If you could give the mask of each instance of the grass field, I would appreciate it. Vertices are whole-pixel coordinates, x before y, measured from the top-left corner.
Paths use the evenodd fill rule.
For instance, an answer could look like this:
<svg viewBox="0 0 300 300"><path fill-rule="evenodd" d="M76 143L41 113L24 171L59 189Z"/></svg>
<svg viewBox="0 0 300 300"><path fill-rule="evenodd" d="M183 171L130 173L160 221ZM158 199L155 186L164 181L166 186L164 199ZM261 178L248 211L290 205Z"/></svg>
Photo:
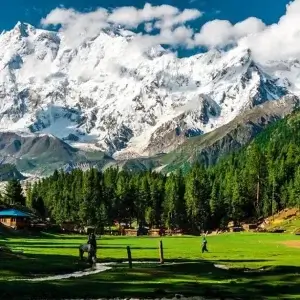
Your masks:
<svg viewBox="0 0 300 300"><path fill-rule="evenodd" d="M42 237L20 238L8 238L0 241L15 250L22 250L24 254L0 256L0 299L42 299L120 297L157 297L176 294L197 295L209 298L213 297L217 298L226 297L245 299L300 299L300 236L281 234L236 233L208 237L208 245L209 253L202 254L200 250L201 242L201 237L163 237L164 252L166 261L181 262L180 264L166 264L162 266L158 265L158 245L161 238L141 237L103 237L98 242L98 261L117 261L116 266L111 270L98 274L80 278L48 282L9 281L18 278L31 278L35 276L44 276L52 274L63 274L86 268L86 264L78 261L78 245L86 242L86 236L62 235L46 235ZM126 245L131 246L133 259L138 261L142 260L153 261L153 264L135 264L131 270L121 261L126 259ZM214 264L230 265L231 270L223 270L215 268ZM252 268L254 272L245 272L243 268Z"/></svg>

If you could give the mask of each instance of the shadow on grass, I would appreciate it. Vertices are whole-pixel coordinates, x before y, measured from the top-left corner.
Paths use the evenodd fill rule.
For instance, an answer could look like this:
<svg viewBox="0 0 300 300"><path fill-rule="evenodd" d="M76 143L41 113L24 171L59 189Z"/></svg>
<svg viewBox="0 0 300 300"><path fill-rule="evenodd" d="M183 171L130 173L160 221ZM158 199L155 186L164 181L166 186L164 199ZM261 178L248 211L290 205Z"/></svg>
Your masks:
<svg viewBox="0 0 300 300"><path fill-rule="evenodd" d="M202 261L193 261L185 262L177 260L181 264L149 265L135 264L131 270L126 264L120 264L109 271L95 275L75 279L71 279L49 282L11 282L4 279L5 274L12 276L26 276L31 277L35 274L43 275L67 273L86 267L84 263L79 264L77 258L60 255L24 255L1 259L0 282L0 299L45 299L80 298L137 297L141 298L152 297L174 296L176 293L188 296L201 296L209 298L225 299L225 297L233 299L267 299L271 297L281 299L300 295L300 279L298 275L300 271L300 267L284 266L270 267L262 272L252 273L246 273L239 269L227 270L218 269L214 267L214 262Z"/></svg>
<svg viewBox="0 0 300 300"><path fill-rule="evenodd" d="M82 240L87 239L88 235L86 234L82 234L74 235L73 233L67 234L69 233L60 233L42 232L44 231L38 232L18 232L12 231L12 233L8 235L4 235L7 237L16 239L20 238L21 239L26 237L26 239L40 239L38 238L46 239L50 239L71 240ZM104 240L113 240L128 239L132 240L137 239L153 239L157 240L166 238L171 239L178 239L178 236L164 236L160 237L152 236L111 236L105 235L107 236L96 235L99 241ZM180 239L190 239L195 238L195 236L180 236Z"/></svg>
<svg viewBox="0 0 300 300"><path fill-rule="evenodd" d="M39 255L25 254L27 255L20 254L2 253L0 252L1 267L0 272L0 278L4 276L17 277L21 278L26 277L32 277L49 275L58 274L63 274L72 272L80 270L85 268L88 266L86 262L82 261L73 256L57 255Z"/></svg>
<svg viewBox="0 0 300 300"><path fill-rule="evenodd" d="M243 263L259 262L267 262L272 260L260 259L235 259L237 260L233 259L226 259L224 260L218 260L219 263L231 263L229 262L236 263L241 263L245 262Z"/></svg>
<svg viewBox="0 0 300 300"><path fill-rule="evenodd" d="M25 242L19 243L9 243L11 242L5 243L9 246L13 248L30 248L35 249L33 248L40 249L78 249L83 243L74 244L60 243L47 243L43 242L39 243L39 242L32 243L24 241ZM118 245L114 244L110 246L106 245L104 246L100 245L99 244L97 248L100 252L101 250L102 249L124 249L125 252L126 250L126 245L122 244ZM159 248L157 247L145 247L131 246L132 251L133 250L156 250Z"/></svg>

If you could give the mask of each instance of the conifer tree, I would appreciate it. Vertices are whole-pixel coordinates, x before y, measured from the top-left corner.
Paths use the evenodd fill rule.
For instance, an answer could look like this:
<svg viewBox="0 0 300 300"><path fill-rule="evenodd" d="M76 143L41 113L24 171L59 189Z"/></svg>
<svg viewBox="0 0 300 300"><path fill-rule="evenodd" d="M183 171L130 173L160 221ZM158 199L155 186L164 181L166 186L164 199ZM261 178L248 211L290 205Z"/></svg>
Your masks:
<svg viewBox="0 0 300 300"><path fill-rule="evenodd" d="M238 177L237 174L234 175L232 186L232 219L238 223L244 219L245 213L243 209L243 205L244 199L242 198L242 194L240 186L238 181Z"/></svg>
<svg viewBox="0 0 300 300"><path fill-rule="evenodd" d="M26 200L25 200L27 208L28 207L32 207L32 186L30 182L28 181L27 180L25 189L26 191Z"/></svg>
<svg viewBox="0 0 300 300"><path fill-rule="evenodd" d="M173 229L177 227L179 223L178 216L178 204L180 200L179 197L179 190L180 188L176 179L176 175L172 174L167 178L165 188L165 196L163 204L164 208L163 217L166 228Z"/></svg>
<svg viewBox="0 0 300 300"><path fill-rule="evenodd" d="M8 182L5 188L4 199L5 202L9 204L14 204L25 205L25 198L23 194L22 188L20 183L21 182L16 179L13 179Z"/></svg>
<svg viewBox="0 0 300 300"><path fill-rule="evenodd" d="M296 207L300 208L300 169L299 165L296 169L294 182L292 198L291 204Z"/></svg>
<svg viewBox="0 0 300 300"><path fill-rule="evenodd" d="M142 226L145 224L146 220L145 221L146 214L146 210L150 203L150 188L147 176L141 176L141 177L138 189L138 198L136 203L137 211L137 218L138 224Z"/></svg>
<svg viewBox="0 0 300 300"><path fill-rule="evenodd" d="M249 145L242 149L219 160L215 165L206 167L199 164L192 166L188 163L184 164L185 174L180 171L171 172L167 176L150 171L121 171L117 168L109 168L102 173L94 169L86 171L74 170L68 174L56 170L52 176L40 180L31 186L27 185L26 203L43 214L52 218L58 223L68 220L99 226L112 225L116 220L143 225L158 226L164 225L170 228L192 228L197 231L226 225L230 219L238 222L271 215L283 208L299 206L300 192L300 129L299 112L284 120L280 121L265 130ZM22 190L15 184L9 183L4 194L4 200L10 203L21 202L15 194L21 194ZM207 161L210 159L199 159L199 161Z"/></svg>
<svg viewBox="0 0 300 300"><path fill-rule="evenodd" d="M188 217L191 219L192 223L193 230L206 230L208 225L209 217L210 213L209 209L209 195L208 191L209 189L208 184L205 177L205 173L204 169L197 166L195 166L189 176L188 175L186 180L185 195L185 199Z"/></svg>

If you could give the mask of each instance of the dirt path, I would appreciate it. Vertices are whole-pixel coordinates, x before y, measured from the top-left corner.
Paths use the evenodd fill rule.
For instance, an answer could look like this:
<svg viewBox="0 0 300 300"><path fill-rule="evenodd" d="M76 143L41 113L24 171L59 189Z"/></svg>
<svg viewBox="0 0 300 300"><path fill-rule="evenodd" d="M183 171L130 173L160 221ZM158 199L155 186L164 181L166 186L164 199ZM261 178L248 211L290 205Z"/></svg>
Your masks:
<svg viewBox="0 0 300 300"><path fill-rule="evenodd" d="M300 248L300 240L291 240L289 241L283 242L283 244L289 247L296 248Z"/></svg>

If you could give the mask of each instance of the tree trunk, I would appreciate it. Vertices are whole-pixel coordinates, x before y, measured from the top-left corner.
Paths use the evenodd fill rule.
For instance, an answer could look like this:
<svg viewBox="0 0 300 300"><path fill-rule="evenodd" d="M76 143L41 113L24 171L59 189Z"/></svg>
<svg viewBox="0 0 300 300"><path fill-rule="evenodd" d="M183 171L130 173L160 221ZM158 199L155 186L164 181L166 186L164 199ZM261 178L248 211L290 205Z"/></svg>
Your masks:
<svg viewBox="0 0 300 300"><path fill-rule="evenodd" d="M256 203L257 217L259 217L259 206L260 198L259 200L260 196L260 178L258 174L257 188L256 195Z"/></svg>
<svg viewBox="0 0 300 300"><path fill-rule="evenodd" d="M273 177L273 184L272 195L271 210L272 215L273 219L273 223L274 222L274 218L273 205L275 198L275 180Z"/></svg>

